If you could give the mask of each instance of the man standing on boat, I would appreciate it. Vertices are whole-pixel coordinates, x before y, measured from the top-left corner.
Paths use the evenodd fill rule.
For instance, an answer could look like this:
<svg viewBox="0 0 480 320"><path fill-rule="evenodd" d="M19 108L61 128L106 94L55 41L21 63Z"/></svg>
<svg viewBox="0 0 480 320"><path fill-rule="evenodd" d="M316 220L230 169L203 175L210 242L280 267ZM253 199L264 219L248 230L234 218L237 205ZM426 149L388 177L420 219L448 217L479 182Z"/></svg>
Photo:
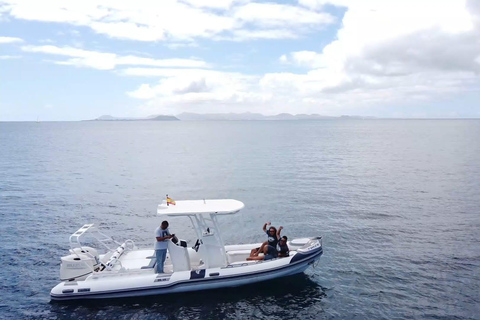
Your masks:
<svg viewBox="0 0 480 320"><path fill-rule="evenodd" d="M174 237L174 235L171 235L168 228L169 224L167 221L163 221L160 226L156 228L155 233L156 240L155 244L156 264L156 273L164 273L164 264L166 257L168 244L168 240Z"/></svg>

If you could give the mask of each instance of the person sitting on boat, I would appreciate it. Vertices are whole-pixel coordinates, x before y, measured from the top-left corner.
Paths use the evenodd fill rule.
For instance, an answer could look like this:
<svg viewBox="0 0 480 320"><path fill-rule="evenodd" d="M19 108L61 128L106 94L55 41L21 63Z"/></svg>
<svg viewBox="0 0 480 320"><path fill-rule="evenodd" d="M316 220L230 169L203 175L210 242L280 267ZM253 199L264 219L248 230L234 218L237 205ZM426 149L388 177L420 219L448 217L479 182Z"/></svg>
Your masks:
<svg viewBox="0 0 480 320"><path fill-rule="evenodd" d="M274 258L283 257L288 257L289 255L289 249L287 243L288 238L284 235L278 242L276 248L271 247L273 246L268 245L263 248L263 251L264 255L262 256L259 255L255 256L251 256L247 258L247 261L258 260L269 260Z"/></svg>
<svg viewBox="0 0 480 320"><path fill-rule="evenodd" d="M251 256L246 259L247 261L256 260L268 260L273 259L278 257L278 252L275 247L273 247L269 245L265 245L264 247L263 245L263 253L265 254L261 255Z"/></svg>
<svg viewBox="0 0 480 320"><path fill-rule="evenodd" d="M278 257L288 257L289 255L289 249L287 244L287 240L288 240L287 236L282 236L277 245Z"/></svg>
<svg viewBox="0 0 480 320"><path fill-rule="evenodd" d="M156 228L155 233L156 240L155 244L156 266L156 273L164 273L164 264L166 257L168 244L168 240L173 238L175 234L171 235L168 228L169 224L168 221L163 221L160 226Z"/></svg>
<svg viewBox="0 0 480 320"><path fill-rule="evenodd" d="M278 241L280 238L281 231L283 228L283 226L280 226L278 230L274 227L270 226L267 232L267 225L271 225L271 222L266 222L263 227L263 231L266 232L268 238L267 241L263 242L261 246L261 247L256 248L251 250L250 257L254 257L263 252L264 252L264 248L267 246L271 246L273 250L276 250L277 245Z"/></svg>

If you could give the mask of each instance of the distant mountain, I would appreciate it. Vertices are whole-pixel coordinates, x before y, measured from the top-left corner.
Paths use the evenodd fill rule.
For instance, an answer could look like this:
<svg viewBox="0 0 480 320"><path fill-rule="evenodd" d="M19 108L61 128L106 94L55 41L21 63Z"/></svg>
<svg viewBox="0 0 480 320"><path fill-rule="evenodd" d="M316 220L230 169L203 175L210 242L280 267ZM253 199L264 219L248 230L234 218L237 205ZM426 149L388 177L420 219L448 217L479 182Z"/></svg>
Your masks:
<svg viewBox="0 0 480 320"><path fill-rule="evenodd" d="M235 121L258 120L317 120L334 119L338 119L338 117L323 116L316 114L310 114L312 115L304 114L294 115L287 113L282 113L277 115L267 116L257 113L252 113L249 112L245 113L216 113L208 114L186 113L181 113L176 117L183 121Z"/></svg>
<svg viewBox="0 0 480 320"><path fill-rule="evenodd" d="M103 115L99 117L89 121L179 121L178 117L173 116L163 115L156 115L150 116L146 118L127 118L115 117L108 115Z"/></svg>
<svg viewBox="0 0 480 320"><path fill-rule="evenodd" d="M374 117L347 115L343 115L339 117L325 116L317 114L300 114L294 115L287 113L283 113L275 115L266 116L259 113L253 113L248 112L244 113L213 113L209 114L187 113L182 113L176 116L160 115L152 115L145 118L127 118L115 117L108 115L104 115L89 121L176 121L180 120L185 121L256 121L260 120L267 121L288 121L311 120L354 120L377 119Z"/></svg>
<svg viewBox="0 0 480 320"><path fill-rule="evenodd" d="M176 116L181 120L190 121L194 120L199 121L217 121L221 120L226 121L250 120L265 120L265 116L261 114L257 113L252 113L249 112L245 113L239 113L241 114L233 113L216 113L208 114L186 113L182 113Z"/></svg>
<svg viewBox="0 0 480 320"><path fill-rule="evenodd" d="M298 120L294 115L287 113L283 113L276 115L272 116L268 116L267 115L266 120Z"/></svg>
<svg viewBox="0 0 480 320"><path fill-rule="evenodd" d="M109 115L103 115L98 118L93 120L106 121L117 120L117 118L115 118Z"/></svg>
<svg viewBox="0 0 480 320"><path fill-rule="evenodd" d="M152 118L143 119L143 120L150 121L177 121L181 120L174 116L163 115L159 115Z"/></svg>

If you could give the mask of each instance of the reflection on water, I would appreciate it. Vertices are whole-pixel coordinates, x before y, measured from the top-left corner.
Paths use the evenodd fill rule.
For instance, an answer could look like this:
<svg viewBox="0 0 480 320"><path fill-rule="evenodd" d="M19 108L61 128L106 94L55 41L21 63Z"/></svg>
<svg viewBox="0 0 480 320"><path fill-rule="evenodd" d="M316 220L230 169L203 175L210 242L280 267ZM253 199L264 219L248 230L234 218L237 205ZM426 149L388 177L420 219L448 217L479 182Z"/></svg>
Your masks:
<svg viewBox="0 0 480 320"><path fill-rule="evenodd" d="M65 318L92 318L106 316L110 314L123 315L119 318L150 319L199 319L224 318L287 319L291 318L314 319L320 317L322 310L321 301L326 295L326 289L317 284L304 274L300 274L288 277L240 287L169 295L161 295L138 298L96 300L88 301L54 302L50 304L52 313Z"/></svg>

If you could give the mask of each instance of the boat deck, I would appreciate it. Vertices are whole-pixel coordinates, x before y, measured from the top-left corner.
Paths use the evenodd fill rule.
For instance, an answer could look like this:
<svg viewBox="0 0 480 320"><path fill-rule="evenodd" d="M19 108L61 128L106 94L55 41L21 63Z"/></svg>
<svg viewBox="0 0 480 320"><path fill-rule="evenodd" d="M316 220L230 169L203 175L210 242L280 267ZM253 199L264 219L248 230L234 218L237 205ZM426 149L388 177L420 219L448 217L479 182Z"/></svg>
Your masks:
<svg viewBox="0 0 480 320"><path fill-rule="evenodd" d="M118 270L122 268L129 270L150 270L155 273L154 267L156 262L155 250L151 249L140 249L126 252L119 258L120 264L113 270ZM172 263L168 254L164 264L164 269L165 273L173 273L173 268ZM195 264L191 266L195 269Z"/></svg>
<svg viewBox="0 0 480 320"><path fill-rule="evenodd" d="M152 270L154 273L154 267L156 262L155 251L152 249L140 249L126 252L119 258L120 264L116 266L115 270L119 270L122 268L129 270ZM226 252L228 263L229 264L245 263L250 254L250 250L258 245L257 244L249 245L229 246ZM195 253L189 251L191 262L191 269L193 270L201 268L202 263L198 259ZM168 253L164 266L165 273L169 273L173 272L173 267ZM289 255L294 255L297 251L291 250ZM193 253L196 257L192 256ZM263 253L259 254L263 256ZM231 250L236 249L238 250Z"/></svg>
<svg viewBox="0 0 480 320"><path fill-rule="evenodd" d="M121 266L126 269L142 269L153 268L155 261L155 251L151 249L145 250L137 250L129 251L123 254L120 258Z"/></svg>

